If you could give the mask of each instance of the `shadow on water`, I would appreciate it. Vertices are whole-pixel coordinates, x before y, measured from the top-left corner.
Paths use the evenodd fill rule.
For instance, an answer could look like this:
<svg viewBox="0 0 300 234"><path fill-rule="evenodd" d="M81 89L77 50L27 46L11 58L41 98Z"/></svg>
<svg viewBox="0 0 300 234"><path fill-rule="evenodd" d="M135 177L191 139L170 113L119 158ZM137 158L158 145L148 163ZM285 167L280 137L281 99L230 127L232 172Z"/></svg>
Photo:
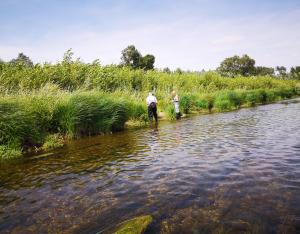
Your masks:
<svg viewBox="0 0 300 234"><path fill-rule="evenodd" d="M269 105L222 114L198 116L172 123L161 123L157 126L153 124L148 128L73 141L48 157L36 156L19 161L0 165L0 233L109 233L116 224L130 218L145 214L151 214L154 220L146 233L300 233L300 104L299 100Z"/></svg>

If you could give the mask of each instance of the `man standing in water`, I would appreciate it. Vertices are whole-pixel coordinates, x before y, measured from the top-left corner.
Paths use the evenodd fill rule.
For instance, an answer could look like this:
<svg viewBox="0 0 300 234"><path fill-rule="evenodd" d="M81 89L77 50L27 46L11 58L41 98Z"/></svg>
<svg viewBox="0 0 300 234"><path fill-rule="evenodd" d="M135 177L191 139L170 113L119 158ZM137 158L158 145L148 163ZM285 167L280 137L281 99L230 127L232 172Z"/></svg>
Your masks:
<svg viewBox="0 0 300 234"><path fill-rule="evenodd" d="M152 121L152 120L154 116L156 123L157 121L157 100L155 96L150 92L146 100L148 108L148 116L150 121Z"/></svg>
<svg viewBox="0 0 300 234"><path fill-rule="evenodd" d="M174 106L176 115L176 118L177 120L180 119L181 115L179 105L179 98L175 91L173 91L172 94Z"/></svg>

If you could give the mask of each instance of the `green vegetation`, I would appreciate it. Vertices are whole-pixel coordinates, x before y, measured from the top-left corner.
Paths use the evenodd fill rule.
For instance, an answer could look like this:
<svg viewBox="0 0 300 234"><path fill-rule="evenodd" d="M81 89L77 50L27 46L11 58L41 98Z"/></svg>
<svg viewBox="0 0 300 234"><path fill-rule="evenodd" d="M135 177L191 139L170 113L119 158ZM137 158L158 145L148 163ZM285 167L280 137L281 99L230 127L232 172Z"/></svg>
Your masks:
<svg viewBox="0 0 300 234"><path fill-rule="evenodd" d="M155 57L152 55L148 54L144 56L142 56L140 52L136 49L134 45L130 45L122 51L122 55L121 60L122 60L121 64L124 66L130 67L134 69L139 69L150 70L154 69Z"/></svg>
<svg viewBox="0 0 300 234"><path fill-rule="evenodd" d="M181 113L187 113L221 111L229 111L245 106L253 106L259 104L264 104L300 95L300 85L298 81L277 79L269 76L255 76L228 78L223 77L215 72L181 72L161 71L145 69L133 69L132 67L115 65L103 66L97 61L87 64L72 58L73 54L70 50L65 55L63 61L56 64L32 64L29 58L21 53L18 58L8 63L4 62L0 63L0 158L4 159L16 157L29 150L46 150L60 147L66 139L120 131L124 129L126 122L130 121L143 123L147 123L147 110L145 99L149 91L154 90L157 98L160 115L170 119L175 119L175 113L170 94L174 89L179 93Z"/></svg>
<svg viewBox="0 0 300 234"><path fill-rule="evenodd" d="M152 217L149 215L144 215L146 216L141 216L124 222L120 224L116 231L113 233L118 234L143 234L146 230L149 225L152 221Z"/></svg>
<svg viewBox="0 0 300 234"><path fill-rule="evenodd" d="M286 67L282 66L276 66L276 68L260 66L255 66L255 60L251 58L247 55L239 56L235 55L235 56L224 59L221 63L217 70L221 75L226 77L247 76L269 76L276 77L282 79L291 79L300 80L300 66L292 67L288 74Z"/></svg>
<svg viewBox="0 0 300 234"><path fill-rule="evenodd" d="M45 141L42 147L42 150L47 150L45 151L55 149L63 146L64 144L64 140L62 136L58 134L51 134L53 135L48 135L45 139Z"/></svg>

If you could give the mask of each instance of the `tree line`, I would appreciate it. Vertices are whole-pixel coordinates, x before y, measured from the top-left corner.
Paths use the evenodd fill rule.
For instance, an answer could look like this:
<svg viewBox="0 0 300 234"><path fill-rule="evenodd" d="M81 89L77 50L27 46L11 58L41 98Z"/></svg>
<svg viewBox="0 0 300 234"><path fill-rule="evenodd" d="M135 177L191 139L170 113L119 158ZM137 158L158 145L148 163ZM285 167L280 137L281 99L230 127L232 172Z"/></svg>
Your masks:
<svg viewBox="0 0 300 234"><path fill-rule="evenodd" d="M226 77L247 76L268 76L277 77L281 79L293 79L300 80L300 66L292 67L289 72L288 72L286 67L282 66L276 66L275 68L262 66L255 66L255 60L247 55L239 56L235 55L235 56L227 58L222 61L220 65L217 69L217 72Z"/></svg>
<svg viewBox="0 0 300 234"><path fill-rule="evenodd" d="M281 79L291 79L300 80L300 66L291 67L289 72L286 67L282 66L276 66L275 68L262 66L256 66L256 61L252 58L246 54L242 56L236 55L225 59L221 62L219 67L216 70L216 72L225 77L250 76L268 76L275 77ZM129 67L133 69L141 69L146 71L155 69L154 66L155 60L155 56L151 54L147 54L143 56L134 45L130 45L121 51L121 61L119 66L124 66ZM14 66L20 66L33 67L34 64L30 58L23 53L19 53L18 57L8 62L10 64ZM178 68L174 72L180 74L189 71L184 71ZM168 73L172 72L167 66L161 71ZM0 65L6 63L0 59ZM68 50L69 53L72 53L71 50ZM200 73L204 72L203 69Z"/></svg>

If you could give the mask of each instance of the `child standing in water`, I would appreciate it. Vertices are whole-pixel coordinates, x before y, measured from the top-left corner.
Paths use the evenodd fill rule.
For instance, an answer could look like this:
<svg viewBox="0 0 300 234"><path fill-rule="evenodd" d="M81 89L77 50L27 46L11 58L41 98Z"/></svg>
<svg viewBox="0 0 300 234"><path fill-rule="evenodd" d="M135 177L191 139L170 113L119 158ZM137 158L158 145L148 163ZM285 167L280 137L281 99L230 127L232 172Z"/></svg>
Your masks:
<svg viewBox="0 0 300 234"><path fill-rule="evenodd" d="M180 119L181 115L179 105L179 98L175 91L173 91L172 94L174 106L176 115L176 118L177 120Z"/></svg>

